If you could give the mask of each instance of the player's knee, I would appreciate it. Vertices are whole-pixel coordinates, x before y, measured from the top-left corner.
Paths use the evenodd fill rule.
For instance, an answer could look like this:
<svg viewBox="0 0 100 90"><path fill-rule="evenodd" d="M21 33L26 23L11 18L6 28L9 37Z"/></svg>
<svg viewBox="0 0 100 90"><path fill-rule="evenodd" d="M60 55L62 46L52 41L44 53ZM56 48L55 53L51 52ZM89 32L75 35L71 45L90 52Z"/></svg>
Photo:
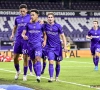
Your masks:
<svg viewBox="0 0 100 90"><path fill-rule="evenodd" d="M41 57L37 56L36 56L35 60L37 61L41 61Z"/></svg>
<svg viewBox="0 0 100 90"><path fill-rule="evenodd" d="M96 52L95 56L99 56L99 52Z"/></svg>
<svg viewBox="0 0 100 90"><path fill-rule="evenodd" d="M36 60L34 59L32 60L33 64L36 64Z"/></svg>
<svg viewBox="0 0 100 90"><path fill-rule="evenodd" d="M53 64L54 62L54 60L50 60L49 63L49 64Z"/></svg>
<svg viewBox="0 0 100 90"><path fill-rule="evenodd" d="M56 61L56 65L60 65L60 61Z"/></svg>
<svg viewBox="0 0 100 90"><path fill-rule="evenodd" d="M14 54L14 61L17 61L19 56L19 54Z"/></svg>
<svg viewBox="0 0 100 90"><path fill-rule="evenodd" d="M24 60L25 59L28 59L28 56L27 55L23 55Z"/></svg>
<svg viewBox="0 0 100 90"><path fill-rule="evenodd" d="M46 62L46 59L43 59L43 62Z"/></svg>

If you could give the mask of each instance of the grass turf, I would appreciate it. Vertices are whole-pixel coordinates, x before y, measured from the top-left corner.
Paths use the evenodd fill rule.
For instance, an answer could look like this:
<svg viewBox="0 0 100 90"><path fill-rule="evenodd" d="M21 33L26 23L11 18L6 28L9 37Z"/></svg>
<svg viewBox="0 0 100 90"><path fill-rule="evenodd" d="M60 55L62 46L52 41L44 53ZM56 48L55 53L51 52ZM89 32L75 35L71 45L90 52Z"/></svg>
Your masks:
<svg viewBox="0 0 100 90"><path fill-rule="evenodd" d="M96 71L94 71L94 66L91 58L67 58L69 59L64 59L61 63L61 70L59 78L59 80L62 80L58 82L56 82L48 83L48 79L46 78L49 78L48 67L48 62L47 60L47 65L45 71L46 72L42 75L41 82L42 83L38 83L36 82L36 78L37 77L28 75L28 80L24 82L22 79L23 75L23 74L20 75L19 80L14 80L15 70L13 63L14 62L0 62L0 84L16 84L32 88L36 90L96 90L96 88L91 88L88 86L94 85L98 85L99 88L100 84L100 70ZM20 64L21 72L23 72L23 61L20 61ZM28 73L29 75L29 70Z"/></svg>

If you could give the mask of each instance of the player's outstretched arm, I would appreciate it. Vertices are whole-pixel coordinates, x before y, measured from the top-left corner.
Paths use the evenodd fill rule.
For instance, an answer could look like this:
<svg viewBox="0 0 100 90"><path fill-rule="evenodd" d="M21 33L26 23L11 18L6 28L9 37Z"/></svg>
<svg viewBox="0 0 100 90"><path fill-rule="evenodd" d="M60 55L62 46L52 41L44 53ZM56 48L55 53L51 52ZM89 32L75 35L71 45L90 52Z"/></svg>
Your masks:
<svg viewBox="0 0 100 90"><path fill-rule="evenodd" d="M22 34L20 35L22 36L24 40L28 40L28 37L26 35L26 30L23 30Z"/></svg>
<svg viewBox="0 0 100 90"><path fill-rule="evenodd" d="M66 39L64 33L60 34L60 35L63 41L64 46L64 50L67 51L66 46Z"/></svg>
<svg viewBox="0 0 100 90"><path fill-rule="evenodd" d="M10 40L12 40L13 39L17 28L17 26L14 26L13 30L12 31L12 35L11 33Z"/></svg>

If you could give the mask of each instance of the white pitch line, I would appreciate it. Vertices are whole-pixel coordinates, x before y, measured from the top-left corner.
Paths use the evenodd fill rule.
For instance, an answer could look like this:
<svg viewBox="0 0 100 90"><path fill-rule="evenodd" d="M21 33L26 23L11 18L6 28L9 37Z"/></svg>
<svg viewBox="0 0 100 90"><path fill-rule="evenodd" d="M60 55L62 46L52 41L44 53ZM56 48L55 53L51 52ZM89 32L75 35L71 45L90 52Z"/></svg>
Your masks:
<svg viewBox="0 0 100 90"><path fill-rule="evenodd" d="M61 80L59 80L59 82L66 83L66 84L70 84L74 85L79 86L90 88L99 89L100 90L100 88L98 88L90 87L90 85L86 85L73 82L69 82ZM11 72L12 73L17 73L14 71L8 70L0 68L1 71ZM49 79L49 78L41 76L41 78L48 79ZM26 74L29 76L31 76L30 74ZM32 75L32 76L36 76L34 75ZM21 74L22 74L22 73L21 72Z"/></svg>
<svg viewBox="0 0 100 90"><path fill-rule="evenodd" d="M74 68L79 67L94 67L92 66L60 66L63 67L76 67Z"/></svg>
<svg viewBox="0 0 100 90"><path fill-rule="evenodd" d="M81 63L92 64L94 64L89 62L85 62L73 61L67 61L63 60L62 62L70 62Z"/></svg>

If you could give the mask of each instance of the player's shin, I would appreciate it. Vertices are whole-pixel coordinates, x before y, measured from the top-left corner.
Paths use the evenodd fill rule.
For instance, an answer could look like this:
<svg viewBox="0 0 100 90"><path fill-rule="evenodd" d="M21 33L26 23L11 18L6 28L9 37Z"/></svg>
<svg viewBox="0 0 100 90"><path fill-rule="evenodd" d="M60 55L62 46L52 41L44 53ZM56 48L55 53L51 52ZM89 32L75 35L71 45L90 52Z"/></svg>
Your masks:
<svg viewBox="0 0 100 90"><path fill-rule="evenodd" d="M41 57L37 56L35 57L37 58L35 58L37 62L37 72L36 70L37 76L36 74L37 78L36 80L38 81L36 82L40 82L41 70Z"/></svg>
<svg viewBox="0 0 100 90"><path fill-rule="evenodd" d="M41 76L41 60L39 60L41 59L37 60L37 76Z"/></svg>
<svg viewBox="0 0 100 90"><path fill-rule="evenodd" d="M18 61L19 54L14 54L14 65L17 72L19 72L20 68L19 67L19 59Z"/></svg>
<svg viewBox="0 0 100 90"><path fill-rule="evenodd" d="M28 63L30 72L32 72L32 63L31 59L27 61L29 62Z"/></svg>
<svg viewBox="0 0 100 90"><path fill-rule="evenodd" d="M33 60L33 67L36 77L37 75L37 64L36 60Z"/></svg>
<svg viewBox="0 0 100 90"><path fill-rule="evenodd" d="M17 72L15 76L15 79L16 81L19 77L20 71L18 58L19 56L19 54L14 54L14 65Z"/></svg>
<svg viewBox="0 0 100 90"><path fill-rule="evenodd" d="M43 74L46 66L46 59L44 59L43 62L43 66L41 74Z"/></svg>
<svg viewBox="0 0 100 90"><path fill-rule="evenodd" d="M56 78L54 79L58 78L60 71L60 64L56 64L56 69L55 67L56 73Z"/></svg>
<svg viewBox="0 0 100 90"><path fill-rule="evenodd" d="M95 66L95 61L96 57L93 57L93 62Z"/></svg>
<svg viewBox="0 0 100 90"><path fill-rule="evenodd" d="M23 81L27 81L27 76L28 64L28 56L27 55L23 55L24 63L24 69L23 67L24 71Z"/></svg>
<svg viewBox="0 0 100 90"><path fill-rule="evenodd" d="M23 55L24 63L24 75L27 75L28 65L28 56L27 55Z"/></svg>
<svg viewBox="0 0 100 90"><path fill-rule="evenodd" d="M97 50L95 57L96 55L95 62L95 69L97 72L98 68L99 58L99 52Z"/></svg>
<svg viewBox="0 0 100 90"><path fill-rule="evenodd" d="M54 69L53 64L53 60L50 60L49 63L49 70L50 80L47 82L52 82L53 78Z"/></svg>
<svg viewBox="0 0 100 90"><path fill-rule="evenodd" d="M96 58L95 65L98 66L99 60L99 56L96 56Z"/></svg>

